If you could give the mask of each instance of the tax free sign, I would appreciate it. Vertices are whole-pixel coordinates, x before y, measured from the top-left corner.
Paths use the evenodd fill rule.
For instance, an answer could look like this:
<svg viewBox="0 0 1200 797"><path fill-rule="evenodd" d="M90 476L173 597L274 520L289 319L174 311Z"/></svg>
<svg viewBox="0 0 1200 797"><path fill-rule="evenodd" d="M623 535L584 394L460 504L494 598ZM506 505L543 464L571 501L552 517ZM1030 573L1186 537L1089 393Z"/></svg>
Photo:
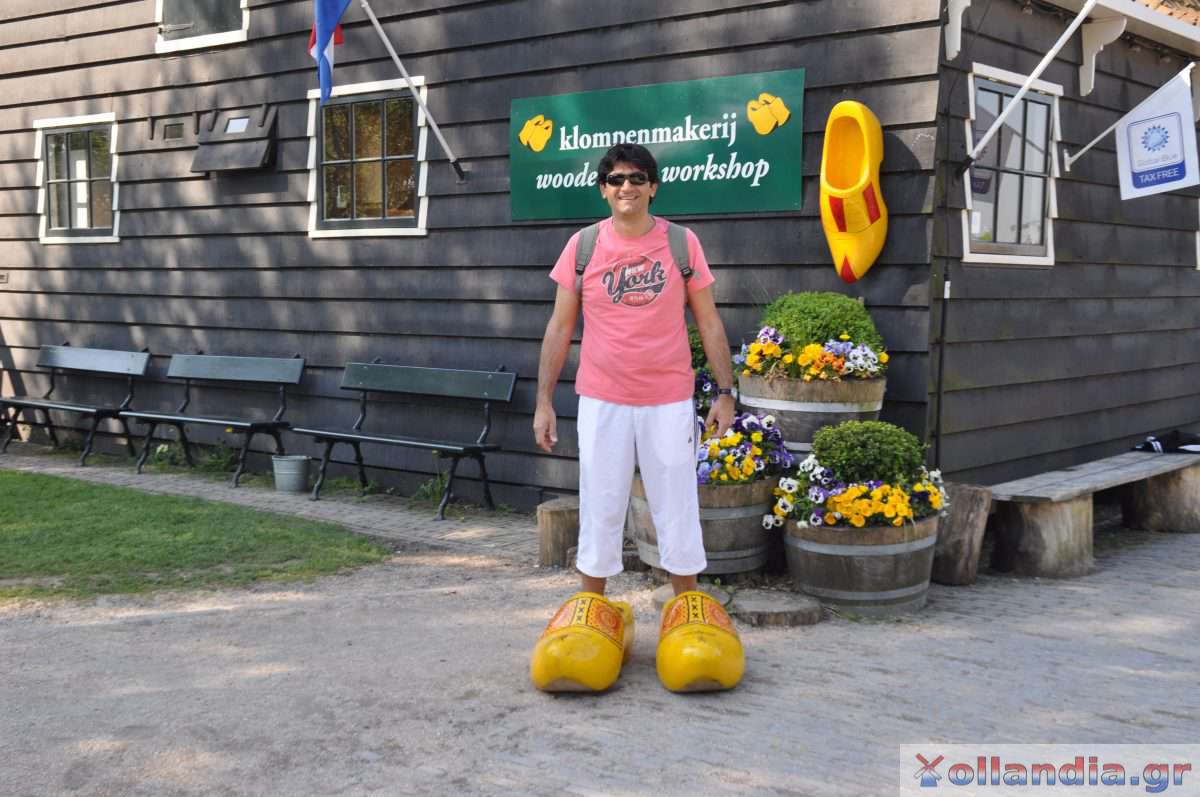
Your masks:
<svg viewBox="0 0 1200 797"><path fill-rule="evenodd" d="M513 220L600 218L610 213L595 184L598 163L610 146L623 142L644 145L658 161L660 185L652 210L658 215L720 214L800 210L801 204L804 69L800 69L512 100L510 126L511 211Z"/></svg>
<svg viewBox="0 0 1200 797"><path fill-rule="evenodd" d="M1200 163L1198 159L1190 80L1194 78L1190 65L1179 74L1118 121L1115 130L1121 196L1123 200L1186 188L1200 183Z"/></svg>

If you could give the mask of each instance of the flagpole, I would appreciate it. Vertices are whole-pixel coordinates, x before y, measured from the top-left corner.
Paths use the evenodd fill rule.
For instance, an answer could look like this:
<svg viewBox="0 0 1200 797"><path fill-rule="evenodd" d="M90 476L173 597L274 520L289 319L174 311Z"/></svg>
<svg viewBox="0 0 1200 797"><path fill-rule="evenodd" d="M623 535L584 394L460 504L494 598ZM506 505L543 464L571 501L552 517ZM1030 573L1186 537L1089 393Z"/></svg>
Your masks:
<svg viewBox="0 0 1200 797"><path fill-rule="evenodd" d="M435 120L429 111L383 29L369 4L368 0L360 0L360 4L372 22L380 38L398 69L406 82L413 96L430 125L441 146L447 155L451 166L459 178L459 182L463 182L467 179L465 172L445 140Z"/></svg>
<svg viewBox="0 0 1200 797"><path fill-rule="evenodd" d="M1064 167L1067 172L1071 170L1071 165L1077 161L1088 151L1103 139L1116 128L1125 117L1123 114L1117 121L1100 134L1084 147L1074 154L1064 151ZM1196 64L1193 62L1187 65L1184 69L1170 80L1163 84L1164 86L1183 75L1187 74Z"/></svg>

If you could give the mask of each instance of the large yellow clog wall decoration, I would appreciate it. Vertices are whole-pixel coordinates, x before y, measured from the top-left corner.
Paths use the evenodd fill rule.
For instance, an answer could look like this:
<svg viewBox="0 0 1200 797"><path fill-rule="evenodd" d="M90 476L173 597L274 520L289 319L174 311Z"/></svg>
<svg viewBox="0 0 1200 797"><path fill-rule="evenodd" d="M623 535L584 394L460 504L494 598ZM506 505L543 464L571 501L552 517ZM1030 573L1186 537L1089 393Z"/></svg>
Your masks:
<svg viewBox="0 0 1200 797"><path fill-rule="evenodd" d="M751 100L747 103L747 116L755 130L761 136L767 135L787 122L791 114L783 99L764 92L757 99Z"/></svg>
<svg viewBox="0 0 1200 797"><path fill-rule="evenodd" d="M841 101L833 108L827 121L820 172L820 215L836 271L845 282L852 283L862 278L878 257L884 245L887 232L888 214L879 183L879 173L883 155L882 128L877 118L864 104L854 101Z"/></svg>
<svg viewBox="0 0 1200 797"><path fill-rule="evenodd" d="M519 142L534 152L541 152L545 147L553 133L553 121L544 117L541 113L526 121L518 136Z"/></svg>

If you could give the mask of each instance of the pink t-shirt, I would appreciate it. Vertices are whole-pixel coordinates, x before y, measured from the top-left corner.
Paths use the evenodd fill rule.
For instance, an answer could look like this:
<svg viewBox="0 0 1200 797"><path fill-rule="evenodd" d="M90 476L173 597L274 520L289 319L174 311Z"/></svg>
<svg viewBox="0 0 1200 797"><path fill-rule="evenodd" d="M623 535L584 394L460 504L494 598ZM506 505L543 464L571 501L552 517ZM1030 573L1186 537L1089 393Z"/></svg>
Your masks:
<svg viewBox="0 0 1200 797"><path fill-rule="evenodd" d="M582 300L584 323L580 363L576 378L577 394L626 405L655 405L685 400L693 395L694 383L684 310L686 302L684 280L670 253L666 221L656 218L654 228L641 237L626 240L615 233L611 219L602 221L595 250L583 277ZM698 240L689 229L687 236L693 277L686 284L690 294L715 282ZM575 254L579 236L577 232L568 242L549 276L557 283L573 291L575 287Z"/></svg>

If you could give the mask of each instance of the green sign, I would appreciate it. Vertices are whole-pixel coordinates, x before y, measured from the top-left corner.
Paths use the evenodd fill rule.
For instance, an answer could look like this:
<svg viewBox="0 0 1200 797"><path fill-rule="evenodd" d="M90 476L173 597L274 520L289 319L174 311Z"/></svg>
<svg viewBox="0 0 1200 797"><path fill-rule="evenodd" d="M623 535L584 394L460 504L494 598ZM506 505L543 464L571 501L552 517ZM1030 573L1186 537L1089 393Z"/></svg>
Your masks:
<svg viewBox="0 0 1200 797"><path fill-rule="evenodd" d="M598 161L612 145L624 142L644 145L659 163L660 185L652 210L665 215L716 214L800 210L802 197L802 121L804 69L798 69L692 81L512 100L510 123L511 210L513 220L599 218L610 213L595 184Z"/></svg>

